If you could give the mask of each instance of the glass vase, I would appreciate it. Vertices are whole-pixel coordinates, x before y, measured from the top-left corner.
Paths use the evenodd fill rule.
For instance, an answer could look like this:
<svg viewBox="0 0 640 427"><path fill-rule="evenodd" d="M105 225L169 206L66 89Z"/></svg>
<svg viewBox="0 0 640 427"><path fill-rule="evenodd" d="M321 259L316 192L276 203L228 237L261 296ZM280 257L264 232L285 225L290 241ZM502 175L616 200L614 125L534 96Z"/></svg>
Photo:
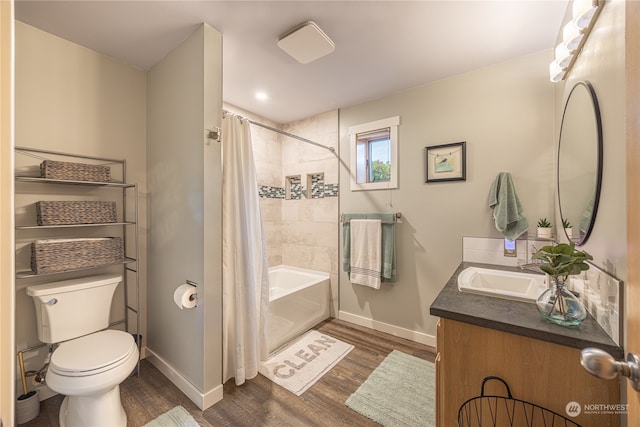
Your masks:
<svg viewBox="0 0 640 427"><path fill-rule="evenodd" d="M564 326L573 326L580 325L586 318L587 313L585 307L575 295L566 289L565 282L550 276L550 287L539 296L536 302L537 308L540 314L547 320L553 323Z"/></svg>

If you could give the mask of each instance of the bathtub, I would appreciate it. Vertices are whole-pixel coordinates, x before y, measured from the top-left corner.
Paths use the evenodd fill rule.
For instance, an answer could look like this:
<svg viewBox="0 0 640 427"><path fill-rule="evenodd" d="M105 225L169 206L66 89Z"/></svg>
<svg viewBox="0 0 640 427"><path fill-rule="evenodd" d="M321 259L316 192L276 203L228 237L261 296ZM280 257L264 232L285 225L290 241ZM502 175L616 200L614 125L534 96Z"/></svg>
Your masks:
<svg viewBox="0 0 640 427"><path fill-rule="evenodd" d="M269 268L270 295L267 322L267 341L269 354L292 339L307 331L320 322L330 317L330 281L328 273L283 265Z"/></svg>

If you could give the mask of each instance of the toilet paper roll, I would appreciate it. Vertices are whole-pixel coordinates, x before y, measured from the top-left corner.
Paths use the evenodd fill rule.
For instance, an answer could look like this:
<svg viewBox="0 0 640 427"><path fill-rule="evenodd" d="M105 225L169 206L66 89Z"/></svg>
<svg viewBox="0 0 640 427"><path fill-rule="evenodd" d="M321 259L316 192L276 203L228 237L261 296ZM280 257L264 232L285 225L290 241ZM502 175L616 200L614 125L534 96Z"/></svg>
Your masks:
<svg viewBox="0 0 640 427"><path fill-rule="evenodd" d="M196 307L197 299L196 300L197 292L197 288L191 285L187 284L182 284L175 290L174 295L174 301L177 306L181 309L188 308L192 308Z"/></svg>

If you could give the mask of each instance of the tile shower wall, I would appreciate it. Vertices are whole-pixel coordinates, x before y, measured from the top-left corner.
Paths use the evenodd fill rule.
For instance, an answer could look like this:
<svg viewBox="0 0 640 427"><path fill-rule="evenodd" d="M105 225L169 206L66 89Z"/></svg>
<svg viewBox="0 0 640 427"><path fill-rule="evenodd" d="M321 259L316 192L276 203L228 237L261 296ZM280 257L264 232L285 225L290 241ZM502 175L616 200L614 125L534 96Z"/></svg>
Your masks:
<svg viewBox="0 0 640 427"><path fill-rule="evenodd" d="M252 126L252 141L259 188L260 202L267 241L269 266L284 264L297 267L313 269L330 273L332 296L332 315L337 314L338 286L338 235L339 229L338 192L338 161L331 152L287 137L256 126ZM262 117L226 104L225 109L251 119L303 137L330 147L338 148L338 111L333 111L281 126ZM286 190L287 186L292 190L290 199ZM287 184L287 177L296 177L291 181Z"/></svg>
<svg viewBox="0 0 640 427"><path fill-rule="evenodd" d="M282 176L301 176L301 198L282 201L282 226L281 231L283 264L322 271L330 273L332 296L332 315L337 315L338 285L338 234L339 230L338 191L338 162L334 154L326 150L282 136ZM285 125L283 130L306 138L328 147L338 148L338 111L332 111Z"/></svg>

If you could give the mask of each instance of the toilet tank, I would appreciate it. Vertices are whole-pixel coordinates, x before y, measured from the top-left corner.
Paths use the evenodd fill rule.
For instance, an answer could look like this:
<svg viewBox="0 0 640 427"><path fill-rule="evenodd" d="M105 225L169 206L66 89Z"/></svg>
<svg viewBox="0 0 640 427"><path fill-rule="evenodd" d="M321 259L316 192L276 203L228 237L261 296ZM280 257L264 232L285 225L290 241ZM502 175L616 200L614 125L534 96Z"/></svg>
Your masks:
<svg viewBox="0 0 640 427"><path fill-rule="evenodd" d="M115 290L122 279L121 275L105 274L30 286L26 288L27 295L31 296L34 301L37 320L37 327L39 340L46 343L57 343L95 332L108 327L111 303Z"/></svg>

